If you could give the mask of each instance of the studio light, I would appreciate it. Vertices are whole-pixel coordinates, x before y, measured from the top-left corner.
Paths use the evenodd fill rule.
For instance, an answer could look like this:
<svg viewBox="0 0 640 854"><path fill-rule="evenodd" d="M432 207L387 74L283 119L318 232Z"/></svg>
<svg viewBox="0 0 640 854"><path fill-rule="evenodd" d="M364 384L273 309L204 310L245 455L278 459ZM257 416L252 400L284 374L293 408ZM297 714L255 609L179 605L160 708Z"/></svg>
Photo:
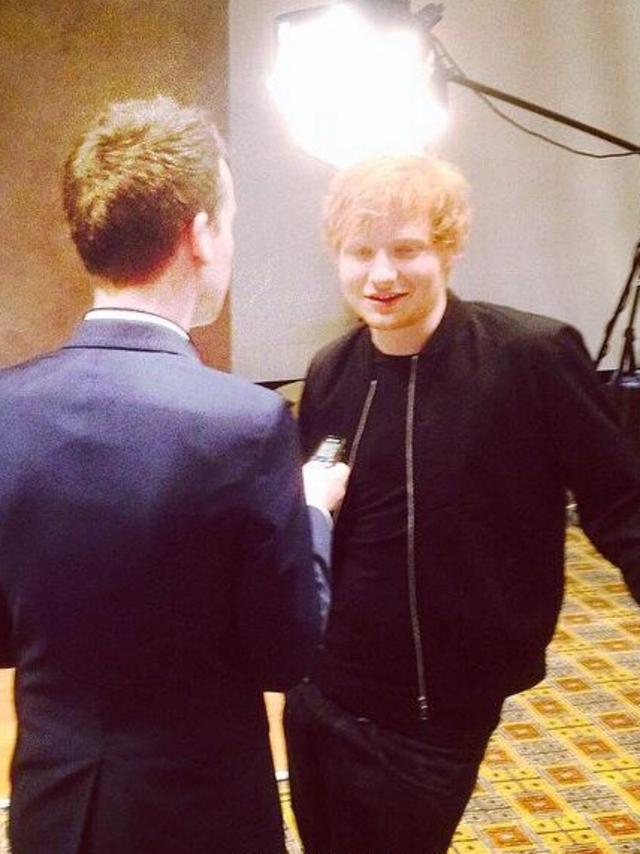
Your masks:
<svg viewBox="0 0 640 854"><path fill-rule="evenodd" d="M446 124L447 112L442 102L437 99L433 84L434 59L423 27L418 26L403 2L352 0L278 16L276 20L277 51L275 65L268 86L297 144L307 152L334 166L343 167L364 158L377 155L423 153L426 145L440 133Z"/></svg>

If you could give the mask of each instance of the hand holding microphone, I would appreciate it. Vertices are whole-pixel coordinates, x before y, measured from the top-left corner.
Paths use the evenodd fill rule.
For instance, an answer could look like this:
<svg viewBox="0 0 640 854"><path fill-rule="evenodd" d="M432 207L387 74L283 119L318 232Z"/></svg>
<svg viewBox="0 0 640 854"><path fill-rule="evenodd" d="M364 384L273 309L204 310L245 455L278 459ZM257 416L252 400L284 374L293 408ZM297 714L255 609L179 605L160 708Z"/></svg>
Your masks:
<svg viewBox="0 0 640 854"><path fill-rule="evenodd" d="M334 436L328 436L321 444L308 463L303 466L303 476L305 496L307 504L313 506L327 513L335 509L344 497L346 486L350 471L349 467L341 460L344 448L344 440Z"/></svg>

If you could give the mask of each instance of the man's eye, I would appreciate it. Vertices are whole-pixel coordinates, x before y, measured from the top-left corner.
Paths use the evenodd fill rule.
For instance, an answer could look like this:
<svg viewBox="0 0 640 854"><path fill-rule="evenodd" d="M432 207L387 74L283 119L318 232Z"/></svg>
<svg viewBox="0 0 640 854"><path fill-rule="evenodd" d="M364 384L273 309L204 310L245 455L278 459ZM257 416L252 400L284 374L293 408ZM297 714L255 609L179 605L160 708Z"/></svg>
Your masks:
<svg viewBox="0 0 640 854"><path fill-rule="evenodd" d="M394 253L396 257L403 258L414 257L419 251L419 247L415 245L411 244L401 244L394 247Z"/></svg>
<svg viewBox="0 0 640 854"><path fill-rule="evenodd" d="M355 257L361 260L369 260L373 256L373 252L370 247L362 246L358 246L351 248L350 253Z"/></svg>

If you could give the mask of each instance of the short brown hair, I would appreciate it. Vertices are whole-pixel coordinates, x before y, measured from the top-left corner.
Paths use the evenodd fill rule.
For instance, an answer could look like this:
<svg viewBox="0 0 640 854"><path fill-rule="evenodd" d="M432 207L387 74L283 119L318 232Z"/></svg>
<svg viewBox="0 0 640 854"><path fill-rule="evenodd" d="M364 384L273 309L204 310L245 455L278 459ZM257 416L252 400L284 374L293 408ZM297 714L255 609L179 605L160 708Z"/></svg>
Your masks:
<svg viewBox="0 0 640 854"><path fill-rule="evenodd" d="M182 107L170 98L159 96L152 100L133 100L114 103L96 118L73 147L65 164L63 188L64 206L74 242L88 271L118 284L145 281L167 262L175 250L181 230L202 209L215 220L220 203L219 159L224 156L224 147L216 127L206 112L200 109Z"/></svg>
<svg viewBox="0 0 640 854"><path fill-rule="evenodd" d="M337 253L347 236L354 231L365 229L382 216L396 215L403 219L428 219L432 245L451 259L462 250L468 231L470 216L467 182L455 166L439 159L421 156L386 156L366 160L339 172L334 176L325 199L323 222L325 238L330 248Z"/></svg>

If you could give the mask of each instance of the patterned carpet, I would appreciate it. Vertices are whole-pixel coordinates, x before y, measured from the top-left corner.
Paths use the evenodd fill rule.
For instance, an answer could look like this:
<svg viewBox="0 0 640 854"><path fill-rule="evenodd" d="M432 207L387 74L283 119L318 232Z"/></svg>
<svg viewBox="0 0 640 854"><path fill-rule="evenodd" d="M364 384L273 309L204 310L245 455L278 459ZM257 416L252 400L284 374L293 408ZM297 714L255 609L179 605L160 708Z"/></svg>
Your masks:
<svg viewBox="0 0 640 854"><path fill-rule="evenodd" d="M549 652L547 680L536 688L506 702L502 724L490 742L476 789L448 854L640 854L640 610L627 593L618 573L596 553L578 528L570 528L567 540L567 590L559 627ZM286 783L281 783L281 795L291 854L302 852L295 836Z"/></svg>

